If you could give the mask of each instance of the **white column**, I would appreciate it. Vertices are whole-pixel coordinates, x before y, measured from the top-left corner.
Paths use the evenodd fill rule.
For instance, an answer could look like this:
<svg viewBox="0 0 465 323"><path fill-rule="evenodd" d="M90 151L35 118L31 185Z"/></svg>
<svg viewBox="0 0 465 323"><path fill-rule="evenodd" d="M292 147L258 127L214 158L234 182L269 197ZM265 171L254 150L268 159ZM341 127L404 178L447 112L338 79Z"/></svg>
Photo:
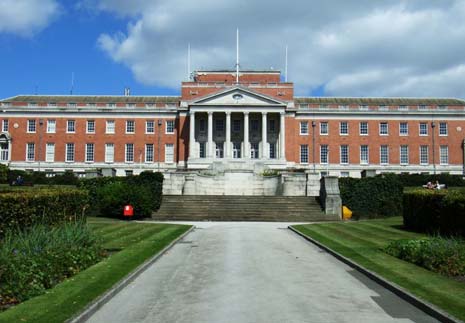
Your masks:
<svg viewBox="0 0 465 323"><path fill-rule="evenodd" d="M225 148L225 157L227 158L231 158L231 112L227 111L229 112L226 112L226 140L224 150Z"/></svg>
<svg viewBox="0 0 465 323"><path fill-rule="evenodd" d="M267 139L267 114L266 112L262 112L262 153L261 155L263 159L267 159L269 156L269 149Z"/></svg>
<svg viewBox="0 0 465 323"><path fill-rule="evenodd" d="M250 151L249 146L250 148L249 139L249 112L244 112L244 151L242 155L242 158L250 158Z"/></svg>
<svg viewBox="0 0 465 323"><path fill-rule="evenodd" d="M213 158L213 112L208 112L208 153L207 157L209 158Z"/></svg>
<svg viewBox="0 0 465 323"><path fill-rule="evenodd" d="M279 155L280 159L284 159L285 161L285 112L281 112L280 115L280 137L279 135L280 141L280 145L279 143L280 149L280 153Z"/></svg>
<svg viewBox="0 0 465 323"><path fill-rule="evenodd" d="M190 123L189 127L190 127L189 146L189 159L191 159L195 158L195 112L191 111L190 114Z"/></svg>

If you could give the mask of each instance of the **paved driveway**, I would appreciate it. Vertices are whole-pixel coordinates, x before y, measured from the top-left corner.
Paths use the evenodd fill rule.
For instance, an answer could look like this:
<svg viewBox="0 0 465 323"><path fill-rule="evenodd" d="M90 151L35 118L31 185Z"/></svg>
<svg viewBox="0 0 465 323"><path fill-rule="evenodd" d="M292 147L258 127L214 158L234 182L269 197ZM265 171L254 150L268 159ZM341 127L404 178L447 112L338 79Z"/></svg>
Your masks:
<svg viewBox="0 0 465 323"><path fill-rule="evenodd" d="M435 320L308 242L286 229L288 224L278 223L208 223L195 223L198 228L187 236L152 266L90 318L89 322L202 322L267 322L437 322Z"/></svg>

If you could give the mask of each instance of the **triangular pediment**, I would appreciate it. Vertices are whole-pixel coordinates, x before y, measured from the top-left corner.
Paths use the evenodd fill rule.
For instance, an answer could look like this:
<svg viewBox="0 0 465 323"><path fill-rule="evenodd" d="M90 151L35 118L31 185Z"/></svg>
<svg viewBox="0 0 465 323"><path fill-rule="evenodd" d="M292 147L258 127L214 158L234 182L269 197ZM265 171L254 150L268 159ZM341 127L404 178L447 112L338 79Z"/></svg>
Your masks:
<svg viewBox="0 0 465 323"><path fill-rule="evenodd" d="M189 102L189 105L204 106L223 106L221 105L230 106L286 106L285 102L275 99L266 95L261 94L242 87L236 87L218 92Z"/></svg>

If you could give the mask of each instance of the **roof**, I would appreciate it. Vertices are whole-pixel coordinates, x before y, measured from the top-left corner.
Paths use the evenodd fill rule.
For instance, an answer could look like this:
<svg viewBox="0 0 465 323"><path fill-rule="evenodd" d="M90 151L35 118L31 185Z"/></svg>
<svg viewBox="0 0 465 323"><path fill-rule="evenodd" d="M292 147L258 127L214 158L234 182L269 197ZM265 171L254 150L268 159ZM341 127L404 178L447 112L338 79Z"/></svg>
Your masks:
<svg viewBox="0 0 465 323"><path fill-rule="evenodd" d="M79 96L77 95L69 96L51 95L53 96L30 95L21 95L1 100L0 102L23 102L46 103L66 102L67 103L178 103L182 99L178 96Z"/></svg>
<svg viewBox="0 0 465 323"><path fill-rule="evenodd" d="M295 97L293 101L297 104L335 104L348 105L352 104L363 105L450 105L448 106L457 105L465 105L465 100L452 98L388 98L390 97L383 98L366 98L358 97L360 98L340 97Z"/></svg>

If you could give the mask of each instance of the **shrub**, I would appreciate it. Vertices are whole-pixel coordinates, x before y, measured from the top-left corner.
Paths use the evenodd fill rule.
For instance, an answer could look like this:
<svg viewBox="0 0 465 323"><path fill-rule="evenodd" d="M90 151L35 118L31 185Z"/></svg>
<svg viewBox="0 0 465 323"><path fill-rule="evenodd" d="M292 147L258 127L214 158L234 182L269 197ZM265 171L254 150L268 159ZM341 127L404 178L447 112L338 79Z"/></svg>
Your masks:
<svg viewBox="0 0 465 323"><path fill-rule="evenodd" d="M0 307L20 302L41 294L58 283L97 262L104 256L100 241L82 221L51 227L44 225L35 225L24 231L8 231L5 236L0 247Z"/></svg>
<svg viewBox="0 0 465 323"><path fill-rule="evenodd" d="M449 276L465 276L465 242L460 239L434 237L434 238L415 240L399 240L391 243L384 249L388 254L423 267L429 270Z"/></svg>
<svg viewBox="0 0 465 323"><path fill-rule="evenodd" d="M85 190L71 189L40 189L42 190L19 191L0 193L0 238L7 230L22 229L37 224L48 224L52 225L83 218L85 215L85 211L88 206L88 194Z"/></svg>
<svg viewBox="0 0 465 323"><path fill-rule="evenodd" d="M405 192L403 198L403 217L405 228L412 230L422 232L447 234L448 235L454 234L465 235L465 193L460 191L447 191L443 190L439 191L431 190L419 189L414 191Z"/></svg>
<svg viewBox="0 0 465 323"><path fill-rule="evenodd" d="M461 175L454 175L443 173L445 174L435 174L437 175L429 174L389 174L389 176L394 176L398 178L404 187L420 187L425 184L429 182L433 183L437 181L442 184L446 184L449 187L465 187L465 182Z"/></svg>
<svg viewBox="0 0 465 323"><path fill-rule="evenodd" d="M9 168L6 165L0 164L0 184L2 184L7 183L8 175Z"/></svg>
<svg viewBox="0 0 465 323"><path fill-rule="evenodd" d="M394 216L402 214L402 193L403 189L401 183L394 177L386 176L384 177L370 177L357 179L355 178L340 178L339 183L342 203L351 209L355 218L374 218L379 217Z"/></svg>

